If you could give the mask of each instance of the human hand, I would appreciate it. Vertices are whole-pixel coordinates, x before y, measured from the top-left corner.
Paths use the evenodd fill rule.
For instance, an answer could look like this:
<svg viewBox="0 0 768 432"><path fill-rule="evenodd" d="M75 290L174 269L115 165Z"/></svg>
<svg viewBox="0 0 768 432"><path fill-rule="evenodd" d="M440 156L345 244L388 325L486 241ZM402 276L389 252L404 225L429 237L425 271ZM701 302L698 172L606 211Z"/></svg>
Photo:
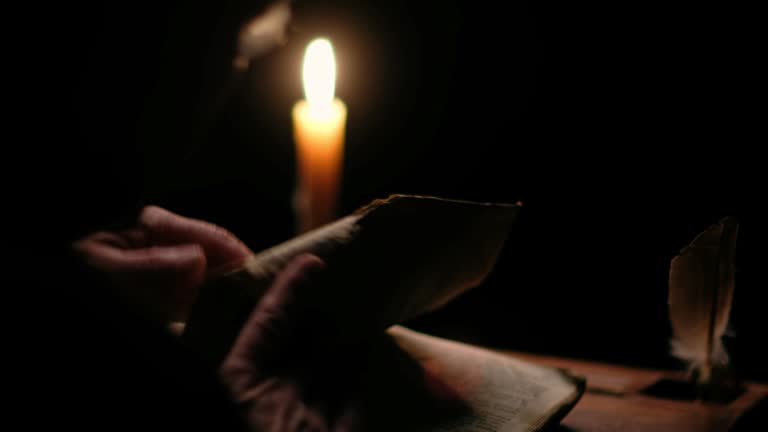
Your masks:
<svg viewBox="0 0 768 432"><path fill-rule="evenodd" d="M383 431L416 431L465 413L467 408L454 389L435 377L385 332L373 333L364 339L348 338L342 324L322 300L327 292L322 285L322 275L316 274L325 267L325 263L313 255L306 254L294 258L278 276L254 309L221 366L220 374L252 430L277 432L320 431L326 432Z"/></svg>
<svg viewBox="0 0 768 432"><path fill-rule="evenodd" d="M97 232L82 239L74 244L74 249L79 252L87 264L106 275L114 284L120 297L137 305L152 316L163 321L185 321L199 288L208 277L235 267L252 253L242 242L225 229L204 221L183 217L155 206L148 206L143 209L134 228L117 232Z"/></svg>
<svg viewBox="0 0 768 432"><path fill-rule="evenodd" d="M325 267L325 263L315 256L306 254L294 258L279 275L254 309L222 364L220 372L234 399L243 412L252 430L283 432L293 431L348 430L353 426L356 412L349 400L331 401L333 392L326 386L321 385L323 375L321 369L327 364L328 354L318 349L317 343L323 335L321 324L315 321L308 309L307 295L312 275ZM326 369L326 379L336 374ZM327 393L312 394L319 388Z"/></svg>

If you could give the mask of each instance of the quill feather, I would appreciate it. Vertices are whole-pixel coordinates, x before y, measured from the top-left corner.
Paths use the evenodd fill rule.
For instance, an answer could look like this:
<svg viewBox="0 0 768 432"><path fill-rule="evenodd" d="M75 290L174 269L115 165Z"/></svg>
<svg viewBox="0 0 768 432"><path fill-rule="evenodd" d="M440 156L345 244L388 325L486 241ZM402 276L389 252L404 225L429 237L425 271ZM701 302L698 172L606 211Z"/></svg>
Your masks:
<svg viewBox="0 0 768 432"><path fill-rule="evenodd" d="M276 46L283 44L286 39L286 33L292 17L290 0L276 0L261 14L253 18L241 29L238 40L238 52L233 64L239 69L246 69L251 60L265 53Z"/></svg>
<svg viewBox="0 0 768 432"><path fill-rule="evenodd" d="M728 217L701 233L671 261L669 277L669 314L673 331L672 354L689 364L690 370L699 372L699 383L708 384L713 367L724 366L728 364L728 357L720 339L726 330L730 313L734 287L734 269L735 247L738 224L734 218Z"/></svg>

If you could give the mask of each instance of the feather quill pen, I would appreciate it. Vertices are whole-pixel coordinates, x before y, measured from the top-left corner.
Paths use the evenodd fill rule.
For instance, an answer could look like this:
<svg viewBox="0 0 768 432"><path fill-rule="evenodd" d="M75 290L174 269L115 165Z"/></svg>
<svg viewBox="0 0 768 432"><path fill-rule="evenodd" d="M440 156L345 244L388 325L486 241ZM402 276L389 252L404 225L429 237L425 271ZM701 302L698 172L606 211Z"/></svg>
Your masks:
<svg viewBox="0 0 768 432"><path fill-rule="evenodd" d="M264 12L250 20L241 30L238 38L237 55L234 60L234 67L243 70L247 68L250 61L277 46L285 43L287 30L292 18L290 0L276 0L267 7Z"/></svg>
<svg viewBox="0 0 768 432"><path fill-rule="evenodd" d="M721 340L728 324L734 288L734 269L735 245L738 228L738 223L733 217L727 217L701 233L671 261L669 276L669 315L673 331L672 354L688 364L691 372L697 372L699 385L708 385L714 368L727 367L728 357Z"/></svg>

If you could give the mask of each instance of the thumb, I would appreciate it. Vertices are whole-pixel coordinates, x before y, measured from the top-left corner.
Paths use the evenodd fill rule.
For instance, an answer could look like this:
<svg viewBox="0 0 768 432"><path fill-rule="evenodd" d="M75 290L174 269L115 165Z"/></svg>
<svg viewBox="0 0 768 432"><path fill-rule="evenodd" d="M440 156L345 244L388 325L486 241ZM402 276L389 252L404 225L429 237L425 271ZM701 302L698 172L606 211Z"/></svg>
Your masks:
<svg viewBox="0 0 768 432"><path fill-rule="evenodd" d="M314 255L304 254L294 258L277 277L270 288L253 311L235 342L226 361L232 367L260 368L284 355L288 347L301 343L297 330L307 318L302 314L308 296L304 289L308 287L311 276L325 267L324 261Z"/></svg>

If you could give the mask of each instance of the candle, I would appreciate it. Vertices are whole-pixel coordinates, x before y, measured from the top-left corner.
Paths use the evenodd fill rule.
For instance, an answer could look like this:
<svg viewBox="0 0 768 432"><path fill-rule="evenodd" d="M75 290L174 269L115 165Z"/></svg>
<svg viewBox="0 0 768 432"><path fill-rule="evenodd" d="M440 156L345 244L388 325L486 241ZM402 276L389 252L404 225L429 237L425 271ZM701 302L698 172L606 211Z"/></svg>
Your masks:
<svg viewBox="0 0 768 432"><path fill-rule="evenodd" d="M293 129L297 159L297 186L294 201L299 231L304 232L333 221L337 216L337 204L341 180L341 172L344 149L344 140L347 111L345 104L334 96L336 71L333 49L328 39L316 39L310 43L306 50L303 65L303 80L305 99L295 104L292 111Z"/></svg>

